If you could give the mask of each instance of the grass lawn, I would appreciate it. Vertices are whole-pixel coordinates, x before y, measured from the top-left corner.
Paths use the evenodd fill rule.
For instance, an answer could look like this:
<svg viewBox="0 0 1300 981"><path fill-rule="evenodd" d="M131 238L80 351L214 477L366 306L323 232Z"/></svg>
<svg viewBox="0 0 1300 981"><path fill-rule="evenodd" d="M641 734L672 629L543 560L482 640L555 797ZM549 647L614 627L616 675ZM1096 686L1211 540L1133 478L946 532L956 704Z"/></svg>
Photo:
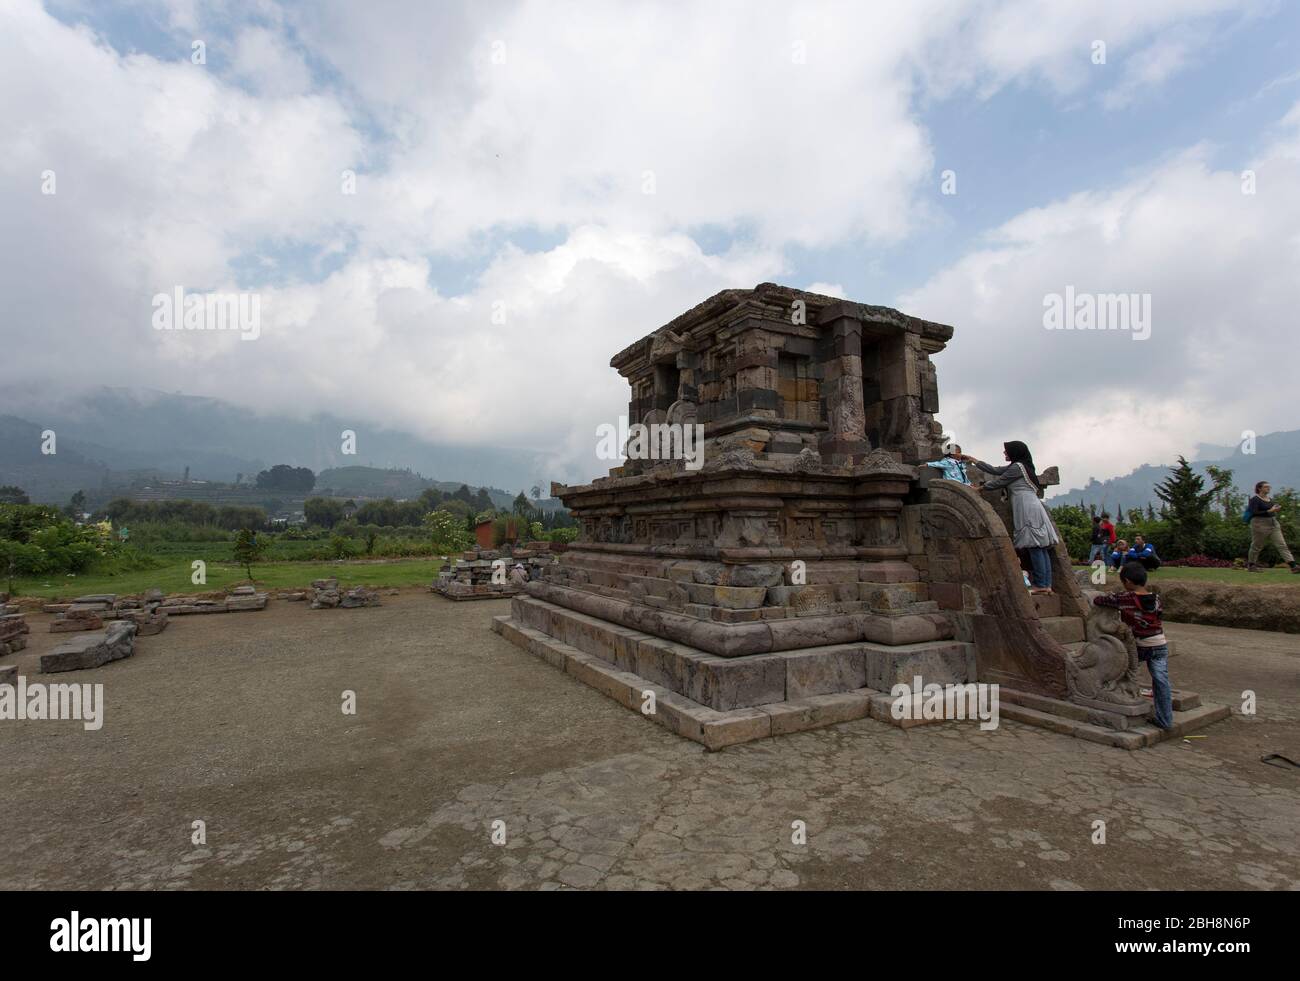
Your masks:
<svg viewBox="0 0 1300 981"><path fill-rule="evenodd" d="M50 599L69 599L81 595L100 593L133 594L156 586L166 593L207 592L247 582L245 569L232 563L207 561L205 586L192 584L191 558L169 559L159 568L111 575L91 573L68 577L15 579L15 596L37 596ZM429 584L443 563L436 557L378 562L347 561L329 562L266 562L253 565L254 581L259 588L292 588L309 586L313 579L337 578L342 586L396 587Z"/></svg>
<svg viewBox="0 0 1300 981"><path fill-rule="evenodd" d="M1157 585L1161 582L1179 580L1228 583L1238 585L1261 585L1268 584L1300 586L1300 576L1291 573L1287 567L1280 565L1274 568L1255 573L1248 573L1243 570L1215 568L1195 568L1163 566L1150 577L1150 584ZM1117 574L1108 571L1108 577Z"/></svg>
<svg viewBox="0 0 1300 981"><path fill-rule="evenodd" d="M194 549L190 548L184 558L170 555L160 556L164 564L157 569L127 572L115 575L91 573L67 577L15 579L15 596L37 596L49 599L67 599L91 593L137 594L155 586L167 593L207 592L247 582L244 568L207 553L206 585L196 585L191 582ZM252 567L258 588L305 588L316 578L337 578L342 586L398 587L430 584L443 562L436 557L381 561L290 561L257 563ZM1274 584L1300 586L1300 578L1281 566L1257 573L1247 573L1243 570L1164 567L1151 576L1152 584L1182 580L1252 585Z"/></svg>

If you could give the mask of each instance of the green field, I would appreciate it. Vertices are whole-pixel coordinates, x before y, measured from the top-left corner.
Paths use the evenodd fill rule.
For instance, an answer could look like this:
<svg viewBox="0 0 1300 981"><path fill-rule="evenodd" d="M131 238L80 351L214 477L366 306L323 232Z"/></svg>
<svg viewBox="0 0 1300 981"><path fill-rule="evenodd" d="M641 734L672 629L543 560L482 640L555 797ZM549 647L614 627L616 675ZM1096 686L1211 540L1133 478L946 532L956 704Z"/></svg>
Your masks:
<svg viewBox="0 0 1300 981"><path fill-rule="evenodd" d="M15 580L15 595L37 596L49 599L69 599L79 595L108 592L123 594L139 593L156 586L166 593L199 592L224 589L247 581L245 570L230 561L229 543L193 543L175 549L184 553L157 556L165 563L157 569L110 574L93 573L53 578L26 577ZM436 557L373 562L353 560L312 562L302 561L263 562L254 565L254 582L261 588L305 588L316 578L338 578L343 586L397 587L430 584L443 562ZM1300 586L1300 579L1284 567L1253 573L1232 569L1164 568L1152 575L1150 584L1183 580L1251 585L1276 584ZM191 561L199 557L207 563L205 586L191 583Z"/></svg>
<svg viewBox="0 0 1300 981"><path fill-rule="evenodd" d="M157 586L166 593L199 592L220 590L249 581L243 567L197 555L191 550L184 559L170 558L158 569L126 572L114 575L91 573L73 576L15 579L16 596L37 596L49 599L70 599L80 595L99 593L134 594ZM253 565L254 581L259 588L287 588L308 587L313 579L337 578L342 586L398 587L430 584L443 564L437 557L376 562L354 561L322 562L267 562ZM207 562L205 585L193 585L191 562L197 556Z"/></svg>
<svg viewBox="0 0 1300 981"><path fill-rule="evenodd" d="M1150 576L1149 585L1157 586L1162 582L1181 580L1228 583L1238 585L1256 585L1271 584L1300 586L1300 576L1291 573L1287 567L1281 566L1255 573L1248 573L1243 570L1234 569L1171 567L1165 566ZM1112 571L1108 571L1108 577L1117 575Z"/></svg>

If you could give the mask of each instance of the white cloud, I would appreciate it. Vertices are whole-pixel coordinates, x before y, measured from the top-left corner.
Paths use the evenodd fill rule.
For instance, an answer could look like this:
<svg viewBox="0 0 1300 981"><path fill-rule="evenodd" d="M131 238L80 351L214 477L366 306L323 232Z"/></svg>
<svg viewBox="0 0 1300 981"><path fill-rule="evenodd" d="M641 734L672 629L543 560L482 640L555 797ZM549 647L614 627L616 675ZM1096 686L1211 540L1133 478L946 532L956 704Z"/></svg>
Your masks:
<svg viewBox="0 0 1300 981"><path fill-rule="evenodd" d="M929 219L933 153L916 104L968 86L984 92L1043 79L1064 94L1088 84L1087 44L1100 30L1116 51L1139 50L1162 28L1225 8L1212 0L1074 5L1015 2L650 4L271 4L146 3L178 40L173 60L115 50L89 30L55 21L33 0L9 0L0 14L0 176L0 280L9 316L0 382L49 377L60 387L107 381L216 395L259 408L358 414L445 440L550 448L581 471L595 423L612 419L626 402L625 385L607 365L610 354L717 290L781 277L787 247L900 246ZM1027 296L1022 267L1053 284L1078 267L1039 254L1106 248L1147 259L1163 251L1196 267L1188 239L1232 210L1195 197L1228 182L1190 158L1164 171L1169 186L1083 195L1008 222L1002 240L934 279L915 299L960 328L952 359L971 346L971 324L995 334ZM253 265L277 272L264 294L262 340L150 331L150 296L173 288L241 290ZM1251 255L1287 213L1265 202L1292 173L1262 163L1254 229L1237 230ZM1153 290L1172 289L1180 270L1118 261L1097 275L1142 269ZM737 231L746 245L709 255L691 234L701 227ZM439 276L448 259L486 261L468 285ZM558 244L533 250L488 244L535 230ZM1202 355L1196 332L1167 358L1191 371ZM970 377L992 386L997 359L973 359ZM209 66L189 64L191 37L208 42ZM1233 236L1219 231L1210 249L1231 260ZM56 170L58 195L39 194L39 174ZM339 193L342 170L358 171L358 194ZM503 302L508 322L491 324L492 303ZM1275 300L1253 294L1248 300L1275 314ZM944 391L969 392L944 371Z"/></svg>
<svg viewBox="0 0 1300 981"><path fill-rule="evenodd" d="M805 289L809 292L841 298L848 298L842 285L836 283L814 282Z"/></svg>
<svg viewBox="0 0 1300 981"><path fill-rule="evenodd" d="M1267 151L1249 165L1258 175L1258 194L1243 194L1239 171L1213 170L1198 147L1111 190L1079 194L1013 218L991 235L989 245L962 258L898 301L910 313L953 324L957 330L948 350L937 357L944 424L974 454L997 460L1001 441L1020 438L1031 445L1041 466L1059 465L1066 485L1125 472L1138 464L1192 455L1198 443L1233 443L1246 428L1261 433L1295 427L1295 311L1300 304L1300 154L1300 133L1283 128ZM1067 288L1097 293L1151 293L1152 336L1138 342L1126 331L1054 331L1043 327L1044 296Z"/></svg>
<svg viewBox="0 0 1300 981"><path fill-rule="evenodd" d="M231 69L233 74L253 87L255 91L268 96L301 95L310 89L312 80L310 71L302 54L288 46L282 35L263 26L242 30L236 40Z"/></svg>

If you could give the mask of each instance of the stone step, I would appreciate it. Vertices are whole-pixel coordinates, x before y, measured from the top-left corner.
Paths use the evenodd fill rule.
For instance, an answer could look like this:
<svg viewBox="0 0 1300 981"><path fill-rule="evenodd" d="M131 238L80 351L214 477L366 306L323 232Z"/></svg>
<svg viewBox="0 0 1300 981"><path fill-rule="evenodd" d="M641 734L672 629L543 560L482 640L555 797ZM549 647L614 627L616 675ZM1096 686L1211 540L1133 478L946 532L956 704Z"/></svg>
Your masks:
<svg viewBox="0 0 1300 981"><path fill-rule="evenodd" d="M1042 618L1061 616L1061 599L1059 595L1053 594L1031 594L1031 598L1038 616Z"/></svg>
<svg viewBox="0 0 1300 981"><path fill-rule="evenodd" d="M949 617L938 612L885 614L857 612L775 618L758 617L747 622L726 623L686 615L682 612L622 601L542 581L527 584L529 598L595 617L604 621L635 629L645 628L657 635L721 656L736 657L862 641L887 647L952 639L955 627ZM736 614L756 611L729 611Z"/></svg>
<svg viewBox="0 0 1300 981"><path fill-rule="evenodd" d="M1141 724L1126 730L1115 730L1089 723L1061 714L1043 711L1007 699L1003 690L1000 705L1001 717L1090 741L1132 750L1148 747L1167 740L1179 738L1230 716L1232 711L1225 705L1202 705L1183 711L1174 711L1174 723L1170 730L1163 731L1150 724Z"/></svg>
<svg viewBox="0 0 1300 981"><path fill-rule="evenodd" d="M1095 721L1095 711L1086 706L1001 686L999 690L1001 702L1015 704L1039 711L1062 716L1084 722ZM1172 693L1172 706L1175 712L1183 712L1198 708L1202 705L1198 692L1175 690ZM1133 725L1140 724L1135 721Z"/></svg>
<svg viewBox="0 0 1300 981"><path fill-rule="evenodd" d="M1085 638L1085 622L1081 617L1065 616L1040 616L1039 621L1049 635L1062 644L1082 643Z"/></svg>
<svg viewBox="0 0 1300 981"><path fill-rule="evenodd" d="M797 732L866 717L904 728L939 720L925 720L921 711L912 711L912 718L894 719L892 710L894 699L887 693L867 687L719 711L670 689L518 621L513 615L493 618L492 629L511 642L634 711L676 733L714 750L766 737ZM1110 746L1134 750L1187 734L1231 715L1227 706L1202 706L1175 712L1174 727L1166 733L1148 724L1125 730L1114 730L1090 723L1077 716L1087 709L1002 688L999 703L1000 717Z"/></svg>
<svg viewBox="0 0 1300 981"><path fill-rule="evenodd" d="M564 643L719 711L723 711L870 687L886 690L899 683L911 684L917 675L926 683L962 683L974 679L974 645L948 640L890 646L863 640L736 657L724 657L523 595L512 602L512 620Z"/></svg>
<svg viewBox="0 0 1300 981"><path fill-rule="evenodd" d="M1201 707L1202 703L1199 694L1191 691L1181 691L1175 688L1172 692L1172 706L1175 712L1188 711Z"/></svg>
<svg viewBox="0 0 1300 981"><path fill-rule="evenodd" d="M717 711L633 673L621 670L606 661L505 616L493 618L493 630L517 645L648 719L713 751L770 736L788 734L867 717L871 698L879 693L868 689L787 700L758 707Z"/></svg>

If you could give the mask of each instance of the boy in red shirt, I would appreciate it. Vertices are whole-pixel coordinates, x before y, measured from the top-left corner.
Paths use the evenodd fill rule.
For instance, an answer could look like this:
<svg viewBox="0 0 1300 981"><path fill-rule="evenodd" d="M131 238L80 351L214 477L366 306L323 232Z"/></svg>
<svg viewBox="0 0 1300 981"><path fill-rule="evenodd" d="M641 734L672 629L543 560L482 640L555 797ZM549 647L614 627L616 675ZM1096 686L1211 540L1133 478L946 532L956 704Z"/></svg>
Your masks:
<svg viewBox="0 0 1300 981"><path fill-rule="evenodd" d="M1140 562L1130 561L1123 565L1120 575L1123 592L1094 596L1093 605L1118 609L1123 622L1129 627L1135 637L1139 658L1146 663L1151 677L1155 712L1154 725L1166 731L1173 726L1172 694L1167 665L1168 643L1164 634L1161 616L1162 606L1159 597L1146 588L1147 572Z"/></svg>
<svg viewBox="0 0 1300 981"><path fill-rule="evenodd" d="M1114 548L1116 541L1116 531L1114 526L1110 520L1110 516L1107 512L1102 512L1101 517L1100 530L1104 532L1107 536L1107 544Z"/></svg>

